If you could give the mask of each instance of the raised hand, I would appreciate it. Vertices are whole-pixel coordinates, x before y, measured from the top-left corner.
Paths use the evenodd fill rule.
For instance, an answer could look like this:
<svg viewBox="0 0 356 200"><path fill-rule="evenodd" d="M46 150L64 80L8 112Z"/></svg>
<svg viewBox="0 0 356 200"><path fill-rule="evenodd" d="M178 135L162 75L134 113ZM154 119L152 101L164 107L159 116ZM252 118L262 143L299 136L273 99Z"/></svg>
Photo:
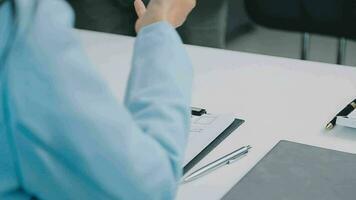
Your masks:
<svg viewBox="0 0 356 200"><path fill-rule="evenodd" d="M195 6L197 0L151 0L147 7L147 9L141 0L135 0L134 4L136 12L138 16L138 20L137 20L135 28L137 33L144 26L160 21L165 21L169 22L172 26L177 27L183 24L186 18L191 11Z"/></svg>

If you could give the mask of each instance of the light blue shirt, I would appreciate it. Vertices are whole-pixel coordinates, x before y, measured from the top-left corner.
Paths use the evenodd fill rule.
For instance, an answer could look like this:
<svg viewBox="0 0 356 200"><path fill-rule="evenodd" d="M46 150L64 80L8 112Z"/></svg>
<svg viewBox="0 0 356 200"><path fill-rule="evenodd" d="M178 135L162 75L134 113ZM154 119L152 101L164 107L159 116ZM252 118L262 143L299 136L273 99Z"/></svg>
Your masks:
<svg viewBox="0 0 356 200"><path fill-rule="evenodd" d="M28 199L32 197L45 199L173 199L181 176L184 151L189 130L192 73L191 64L177 33L168 23L162 22L153 24L143 28L136 39L130 76L124 104L120 104L95 69L88 61L72 29L73 15L69 7L63 0L14 0L16 7L16 18L9 0L0 5L0 155L0 199Z"/></svg>

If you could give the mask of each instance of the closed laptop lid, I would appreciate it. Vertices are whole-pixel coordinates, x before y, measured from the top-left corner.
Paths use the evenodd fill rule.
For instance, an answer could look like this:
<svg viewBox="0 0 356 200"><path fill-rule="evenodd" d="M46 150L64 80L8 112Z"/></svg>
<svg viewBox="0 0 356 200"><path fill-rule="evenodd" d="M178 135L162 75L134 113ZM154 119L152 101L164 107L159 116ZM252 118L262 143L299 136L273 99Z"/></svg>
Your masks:
<svg viewBox="0 0 356 200"><path fill-rule="evenodd" d="M326 149L316 147L287 141L280 141L275 147L234 186L222 199L227 200L310 200L356 200L356 156L353 154Z"/></svg>

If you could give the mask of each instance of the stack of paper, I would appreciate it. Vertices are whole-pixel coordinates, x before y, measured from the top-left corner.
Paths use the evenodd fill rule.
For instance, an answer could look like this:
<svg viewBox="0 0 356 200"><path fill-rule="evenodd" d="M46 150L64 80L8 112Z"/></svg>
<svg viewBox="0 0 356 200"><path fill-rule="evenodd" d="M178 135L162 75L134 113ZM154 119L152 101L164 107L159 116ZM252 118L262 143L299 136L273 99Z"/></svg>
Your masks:
<svg viewBox="0 0 356 200"><path fill-rule="evenodd" d="M347 116L338 116L337 119L336 124L339 125L349 127L356 128L356 110L355 110L352 112Z"/></svg>

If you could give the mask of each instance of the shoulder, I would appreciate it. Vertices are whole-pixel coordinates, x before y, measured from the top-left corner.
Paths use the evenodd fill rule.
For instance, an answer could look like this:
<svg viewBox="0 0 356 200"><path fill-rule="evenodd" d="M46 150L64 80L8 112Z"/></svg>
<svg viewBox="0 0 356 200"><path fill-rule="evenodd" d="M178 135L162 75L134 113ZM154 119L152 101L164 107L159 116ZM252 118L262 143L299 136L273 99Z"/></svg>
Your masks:
<svg viewBox="0 0 356 200"><path fill-rule="evenodd" d="M19 28L18 32L26 32L30 29L34 28L37 29L46 26L50 26L46 28L52 28L52 26L73 26L74 20L74 16L73 12L71 8L67 2L63 0L30 0L32 1L24 0L14 0L15 4L15 9L17 21Z"/></svg>

